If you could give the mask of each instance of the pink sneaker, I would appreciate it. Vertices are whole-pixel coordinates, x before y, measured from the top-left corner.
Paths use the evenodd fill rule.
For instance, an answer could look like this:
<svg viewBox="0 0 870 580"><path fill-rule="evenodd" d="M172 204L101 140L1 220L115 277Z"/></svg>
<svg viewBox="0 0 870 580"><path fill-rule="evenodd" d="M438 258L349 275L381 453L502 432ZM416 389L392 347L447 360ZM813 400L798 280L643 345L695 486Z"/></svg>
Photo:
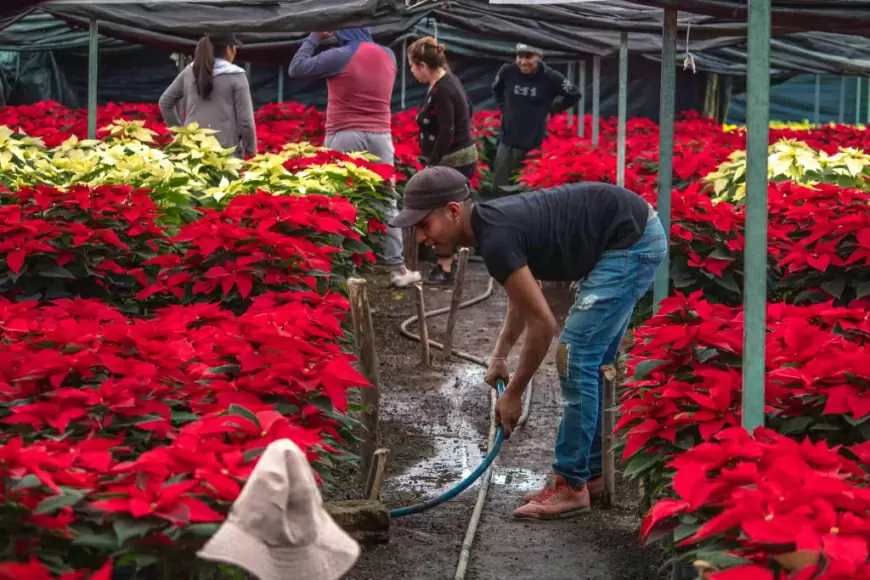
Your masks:
<svg viewBox="0 0 870 580"><path fill-rule="evenodd" d="M569 518L590 510L590 495L586 485L578 490L573 488L566 483L563 477L551 473L547 478L547 485L537 497L514 511L513 516L520 519L535 519L544 520Z"/></svg>
<svg viewBox="0 0 870 580"><path fill-rule="evenodd" d="M594 502L599 500L604 491L604 486L603 477L599 476L589 480L586 486L590 496L590 500ZM545 482L544 487L538 490L526 493L523 498L523 501L527 503L536 499L549 488ZM552 475L556 477L561 477L554 474Z"/></svg>

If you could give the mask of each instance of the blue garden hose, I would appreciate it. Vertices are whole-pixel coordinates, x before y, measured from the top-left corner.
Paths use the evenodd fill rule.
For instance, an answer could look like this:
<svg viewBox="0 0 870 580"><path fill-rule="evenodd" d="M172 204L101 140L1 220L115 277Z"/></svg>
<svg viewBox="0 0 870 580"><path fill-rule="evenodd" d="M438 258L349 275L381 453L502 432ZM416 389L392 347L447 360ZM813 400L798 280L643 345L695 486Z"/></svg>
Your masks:
<svg viewBox="0 0 870 580"><path fill-rule="evenodd" d="M504 438L503 428L500 424L497 428L496 435L492 447L482 462L473 472L454 487L437 497L406 507L393 509L388 513L391 519L422 512L447 501L453 498L466 489L478 479L481 475L485 473L499 452ZM500 396L505 390L504 382L499 378L496 388Z"/></svg>

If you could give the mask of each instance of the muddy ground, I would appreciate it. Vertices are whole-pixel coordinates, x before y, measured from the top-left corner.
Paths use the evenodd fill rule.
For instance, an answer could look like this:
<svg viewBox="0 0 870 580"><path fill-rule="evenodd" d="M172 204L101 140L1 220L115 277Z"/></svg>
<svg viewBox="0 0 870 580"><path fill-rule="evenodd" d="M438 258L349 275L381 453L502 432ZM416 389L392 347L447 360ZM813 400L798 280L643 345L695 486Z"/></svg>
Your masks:
<svg viewBox="0 0 870 580"><path fill-rule="evenodd" d="M591 513L569 521L531 523L514 521L510 515L524 492L539 487L553 460L552 448L560 415L560 395L551 351L535 380L532 414L526 427L504 445L498 459L466 576L469 580L648 580L656 579L660 555L654 548L640 549L638 539L639 523L636 486L618 481L618 507L607 510L594 507ZM414 291L388 288L386 276L371 281L370 294L376 331L382 389L381 442L390 452L382 500L391 508L408 505L444 492L470 473L484 457L489 428L490 390L483 382L484 368L458 360L444 361L439 350L433 350L434 366L430 370L421 366L420 344L400 335L399 324L415 312ZM366 549L347 580L446 580L454 578L457 560L477 495L477 483L456 498L429 511L393 520L390 544ZM506 296L496 283L492 298L460 312L454 347L484 358L490 353L503 320ZM485 292L489 279L481 263L470 263L463 296L465 300ZM571 290L554 285L544 289L560 323L571 302ZM429 311L449 304L451 289L426 288L426 306ZM430 338L441 341L447 316L429 319ZM338 496L351 497L359 492L349 477ZM408 330L418 333L415 323Z"/></svg>

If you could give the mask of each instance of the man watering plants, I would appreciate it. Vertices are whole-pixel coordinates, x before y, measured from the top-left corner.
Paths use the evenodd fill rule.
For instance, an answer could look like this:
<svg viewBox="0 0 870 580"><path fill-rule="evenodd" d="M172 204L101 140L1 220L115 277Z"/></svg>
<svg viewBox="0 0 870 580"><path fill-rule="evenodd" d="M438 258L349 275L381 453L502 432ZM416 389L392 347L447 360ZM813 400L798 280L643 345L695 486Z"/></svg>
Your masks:
<svg viewBox="0 0 870 580"><path fill-rule="evenodd" d="M492 87L493 96L502 115L500 139L494 164L494 194L505 195L504 187L509 185L512 176L520 168L529 151L540 147L546 135L548 116L564 111L576 104L580 96L578 89L560 73L550 68L542 60L544 51L521 43L516 46L516 62L502 65Z"/></svg>
<svg viewBox="0 0 870 580"><path fill-rule="evenodd" d="M590 509L590 497L602 492L601 421L601 366L614 361L637 301L646 294L668 249L665 231L653 207L640 196L624 188L604 183L574 183L551 189L503 197L483 203L473 203L467 178L449 167L429 167L409 179L404 192L404 208L390 224L396 227L416 226L418 241L432 246L440 254L462 247L478 248L488 272L505 290L509 299L506 316L485 377L490 386L503 379L507 387L497 404L497 416L508 438L522 413L522 394L542 362L558 332L556 320L537 281L578 281L578 293L558 337L556 361L563 401L563 413L555 448L555 462L543 488L526 496L524 505L513 513L518 518L550 519L568 517ZM512 348L525 330L526 334L514 374L510 375L507 360Z"/></svg>

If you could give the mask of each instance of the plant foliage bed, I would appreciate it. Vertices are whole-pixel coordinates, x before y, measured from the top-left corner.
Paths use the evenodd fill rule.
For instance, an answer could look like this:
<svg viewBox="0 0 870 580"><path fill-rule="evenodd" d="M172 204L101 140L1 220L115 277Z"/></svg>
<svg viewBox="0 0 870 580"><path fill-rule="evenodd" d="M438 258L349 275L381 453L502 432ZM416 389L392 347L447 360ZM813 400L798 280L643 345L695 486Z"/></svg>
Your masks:
<svg viewBox="0 0 870 580"><path fill-rule="evenodd" d="M0 295L0 465L4 558L0 578L109 578L112 572L131 578L232 576L238 572L197 563L194 552L222 520L264 445L287 436L304 447L319 478L327 484L335 462L354 459L346 452L354 424L346 414L348 389L367 386L347 352L346 277L369 271L384 227L383 213L406 178L421 168L414 110L394 114L395 169L366 158L323 150L323 114L291 102L257 110L260 156L233 158L206 130L165 128L154 105L112 104L99 109L99 140L86 140L86 114L51 103L5 108L0 117ZM640 531L644 542L674 536L673 561L695 564L709 580L790 580L870 578L868 543L870 539L870 410L867 306L870 295L870 190L865 129L845 126L775 126L770 129L766 427L751 435L740 429L745 177L745 132L688 114L677 122L674 143L671 243L672 296L634 332L617 428L625 473L641 481L650 507ZM616 127L613 119L601 121L599 147L580 137L563 113L551 119L549 137L524 165L521 187L542 188L580 181L616 181ZM627 127L626 185L655 204L658 196L658 127L647 120L631 119ZM499 114L476 112L474 128L482 158L472 184L486 192L498 136Z"/></svg>

